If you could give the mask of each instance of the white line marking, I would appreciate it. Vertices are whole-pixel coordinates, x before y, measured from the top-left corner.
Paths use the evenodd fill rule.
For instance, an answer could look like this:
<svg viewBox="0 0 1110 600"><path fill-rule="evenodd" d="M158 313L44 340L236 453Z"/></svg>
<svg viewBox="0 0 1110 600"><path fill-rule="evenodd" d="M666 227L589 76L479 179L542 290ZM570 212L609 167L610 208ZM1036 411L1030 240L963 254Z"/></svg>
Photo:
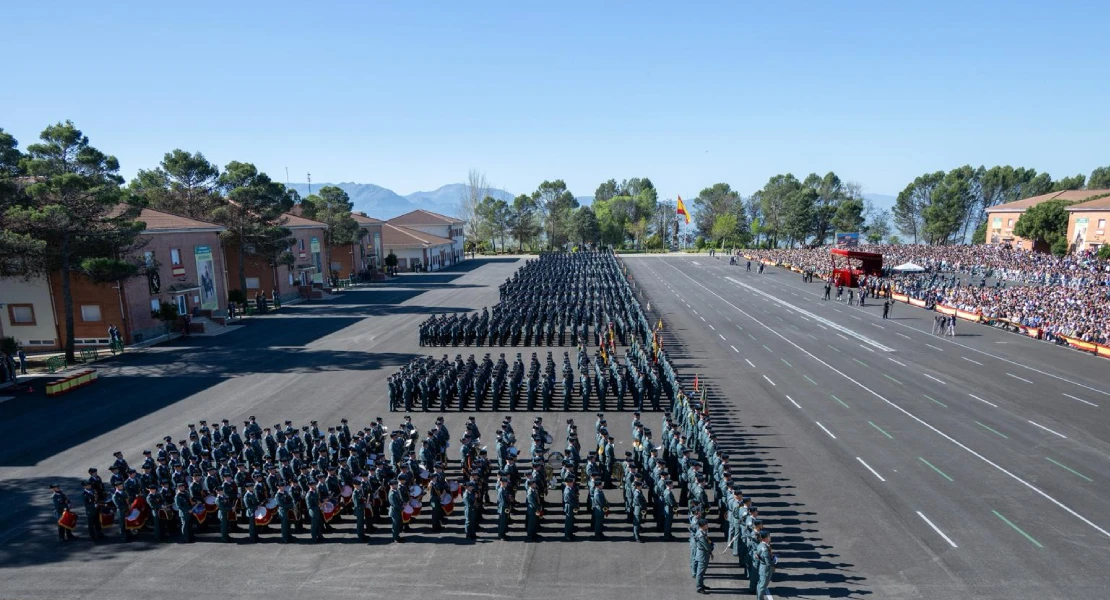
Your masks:
<svg viewBox="0 0 1110 600"><path fill-rule="evenodd" d="M748 359L745 359L746 362L753 368L755 368L754 364Z"/></svg>
<svg viewBox="0 0 1110 600"><path fill-rule="evenodd" d="M943 351L941 348L934 346L930 344L926 343L925 345L938 351Z"/></svg>
<svg viewBox="0 0 1110 600"><path fill-rule="evenodd" d="M912 339L911 337L901 333L897 332L895 332L896 334L906 339Z"/></svg>
<svg viewBox="0 0 1110 600"><path fill-rule="evenodd" d="M782 339L815 361L820 363L847 380L876 397L935 433L1039 495L1108 538L1110 538L1110 532L1096 524L1042 490L979 453L897 404L888 399L847 374L831 365L771 328L761 323L750 314L738 307L685 273L677 267L666 262L662 261L680 274L723 302Z"/></svg>
<svg viewBox="0 0 1110 600"><path fill-rule="evenodd" d="M981 366L984 364L982 362L976 361L967 357L960 357L964 360Z"/></svg>
<svg viewBox="0 0 1110 600"><path fill-rule="evenodd" d="M815 422L821 429L831 437L834 439L837 439L835 435L834 435L824 426L819 422Z"/></svg>
<svg viewBox="0 0 1110 600"><path fill-rule="evenodd" d="M993 407L997 407L997 405L991 402L985 400L973 394L969 394L972 398L980 401Z"/></svg>
<svg viewBox="0 0 1110 600"><path fill-rule="evenodd" d="M882 326L875 323L869 323L872 325L881 329L885 329L886 328Z"/></svg>
<svg viewBox="0 0 1110 600"><path fill-rule="evenodd" d="M947 385L945 384L947 383L935 377L930 375L927 373L922 373L924 376L929 378L939 383Z"/></svg>
<svg viewBox="0 0 1110 600"><path fill-rule="evenodd" d="M808 322L812 322L811 321L809 318L799 315L802 319Z"/></svg>
<svg viewBox="0 0 1110 600"><path fill-rule="evenodd" d="M828 330L828 327L827 327L823 325L819 324L817 325L823 329Z"/></svg>
<svg viewBox="0 0 1110 600"><path fill-rule="evenodd" d="M1015 375L1007 372L1006 374L1009 376L1029 384L1030 384L1034 383L1032 381Z"/></svg>
<svg viewBox="0 0 1110 600"><path fill-rule="evenodd" d="M704 322L705 322L705 318L703 317L698 317Z"/></svg>
<svg viewBox="0 0 1110 600"><path fill-rule="evenodd" d="M889 360L901 366L906 367L906 365L895 359L888 357L888 361Z"/></svg>
<svg viewBox="0 0 1110 600"><path fill-rule="evenodd" d="M699 314L696 309L693 309L693 313L695 314Z"/></svg>
<svg viewBox="0 0 1110 600"><path fill-rule="evenodd" d="M801 409L800 405L796 402L788 395L787 394L787 399L795 406L800 409Z"/></svg>
<svg viewBox="0 0 1110 600"><path fill-rule="evenodd" d="M851 317L862 321L862 318L855 315L850 315Z"/></svg>
<svg viewBox="0 0 1110 600"><path fill-rule="evenodd" d="M937 533L953 548L957 548L957 545L935 525L920 511L916 511L919 517L920 517Z"/></svg>
<svg viewBox="0 0 1110 600"><path fill-rule="evenodd" d="M1028 420L1029 423L1039 428L1049 432L1057 436L1066 439L1068 437L1064 435L1046 427L1035 422L1030 420Z"/></svg>
<svg viewBox="0 0 1110 600"><path fill-rule="evenodd" d="M1080 398L1071 395L1066 393L1062 394L1065 396L1081 402L1095 407L1098 407L1099 405Z"/></svg>
<svg viewBox="0 0 1110 600"><path fill-rule="evenodd" d="M710 323L708 326L710 329L715 331L715 329Z"/></svg>
<svg viewBox="0 0 1110 600"><path fill-rule="evenodd" d="M735 352L739 352L737 348L734 346L730 346Z"/></svg>
<svg viewBox="0 0 1110 600"><path fill-rule="evenodd" d="M887 481L880 475L871 467L859 457L856 457L857 461L858 461L882 482Z"/></svg>
<svg viewBox="0 0 1110 600"><path fill-rule="evenodd" d="M835 334L842 338L846 340L850 339L839 333Z"/></svg>
<svg viewBox="0 0 1110 600"><path fill-rule="evenodd" d="M763 375L763 378L767 380L773 386L777 387L777 386L770 378L765 375Z"/></svg>
<svg viewBox="0 0 1110 600"><path fill-rule="evenodd" d="M843 312L842 310L834 307L834 310L838 312Z"/></svg>
<svg viewBox="0 0 1110 600"><path fill-rule="evenodd" d="M719 336L723 341L727 341L725 337L721 334L719 334Z"/></svg>
<svg viewBox="0 0 1110 600"><path fill-rule="evenodd" d="M860 344L861 347L873 353L875 352L874 350L862 344Z"/></svg>

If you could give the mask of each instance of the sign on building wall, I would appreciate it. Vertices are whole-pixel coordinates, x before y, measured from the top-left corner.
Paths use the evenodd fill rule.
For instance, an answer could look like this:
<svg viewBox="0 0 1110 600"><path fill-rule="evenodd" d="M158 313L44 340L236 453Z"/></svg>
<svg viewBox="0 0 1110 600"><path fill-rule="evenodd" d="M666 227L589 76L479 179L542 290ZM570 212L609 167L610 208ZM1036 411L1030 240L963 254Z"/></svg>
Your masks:
<svg viewBox="0 0 1110 600"><path fill-rule="evenodd" d="M216 288L215 272L211 248L207 246L196 246L194 251L200 288L200 304L203 309L210 310L219 310L219 303Z"/></svg>

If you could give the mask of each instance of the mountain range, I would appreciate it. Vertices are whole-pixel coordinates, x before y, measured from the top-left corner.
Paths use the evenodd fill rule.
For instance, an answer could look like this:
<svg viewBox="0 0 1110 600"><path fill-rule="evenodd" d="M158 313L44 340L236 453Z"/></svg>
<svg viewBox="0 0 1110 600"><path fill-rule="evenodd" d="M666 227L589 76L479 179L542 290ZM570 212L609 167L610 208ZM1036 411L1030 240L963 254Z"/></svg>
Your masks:
<svg viewBox="0 0 1110 600"><path fill-rule="evenodd" d="M371 217L386 220L417 209L422 209L454 217L457 212L458 204L465 194L466 184L456 183L444 185L432 191L419 191L403 196L387 188L373 184L348 182L334 183L319 183L313 182L310 189L318 192L321 187L333 185L342 189L349 195L356 211L364 212ZM893 207L895 196L879 194L864 194L865 198L871 201L876 210L889 209ZM511 202L516 195L501 189L491 188L489 194L495 198ZM288 185L303 197L309 195L309 183L292 183ZM593 196L576 197L580 205L584 206L592 204Z"/></svg>

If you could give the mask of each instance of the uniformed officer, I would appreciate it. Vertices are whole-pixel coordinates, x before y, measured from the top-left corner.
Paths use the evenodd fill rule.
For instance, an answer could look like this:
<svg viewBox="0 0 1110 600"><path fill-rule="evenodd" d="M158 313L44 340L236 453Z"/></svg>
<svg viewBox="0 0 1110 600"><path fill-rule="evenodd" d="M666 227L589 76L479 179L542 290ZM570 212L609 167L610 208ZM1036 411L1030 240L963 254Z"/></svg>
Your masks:
<svg viewBox="0 0 1110 600"><path fill-rule="evenodd" d="M673 520L678 508L678 503L673 494L674 481L668 478L665 482L665 489L662 495L664 520L663 539L669 541L674 539L672 532Z"/></svg>
<svg viewBox="0 0 1110 600"><path fill-rule="evenodd" d="M221 542L226 543L231 543L229 532L233 502L221 488L216 489L217 503L217 512L220 523Z"/></svg>
<svg viewBox="0 0 1110 600"><path fill-rule="evenodd" d="M256 543L258 540L258 534L257 525L255 519L255 513L260 505L260 500L253 487L247 487L242 497L242 503L248 523L248 539L250 543Z"/></svg>
<svg viewBox="0 0 1110 600"><path fill-rule="evenodd" d="M476 541L477 537L478 521L478 510L479 510L476 492L476 485L474 481L470 481L465 483L465 491L462 498L464 511L464 529L465 535L468 540Z"/></svg>
<svg viewBox="0 0 1110 600"><path fill-rule="evenodd" d="M526 499L527 509L526 532L525 542L535 542L539 540L540 521L542 517L543 511L542 501L539 494L538 483L535 478L528 479L528 486Z"/></svg>
<svg viewBox="0 0 1110 600"><path fill-rule="evenodd" d="M709 589L704 585L704 579L708 564L714 549L714 544L709 537L708 521L702 518L697 521L698 530L695 534L695 555L694 559L695 567L696 592L702 594L707 594Z"/></svg>
<svg viewBox="0 0 1110 600"><path fill-rule="evenodd" d="M147 491L145 500L150 510L150 519L154 535L155 542L161 542L165 537L162 528L161 510L163 509L165 501L156 483L152 481L146 485Z"/></svg>
<svg viewBox="0 0 1110 600"><path fill-rule="evenodd" d="M363 482L361 478L355 478L352 482L351 506L355 517L355 530L358 541L366 541L365 528L366 500L365 492L363 486Z"/></svg>
<svg viewBox="0 0 1110 600"><path fill-rule="evenodd" d="M186 484L184 482L177 484L177 490L174 500L174 506L177 512L181 526L182 543L192 543L194 541L194 530L192 510L192 501L188 493Z"/></svg>
<svg viewBox="0 0 1110 600"><path fill-rule="evenodd" d="M282 544L292 543L294 539L291 533L291 521L295 507L295 503L293 497L287 489L285 482L279 482L276 497L278 501L277 511L281 522ZM250 520L253 528L253 523L254 519L252 514Z"/></svg>
<svg viewBox="0 0 1110 600"><path fill-rule="evenodd" d="M62 517L65 511L71 507L69 499L62 491L58 484L50 484L52 495L51 499L55 522L58 522ZM76 539L71 530L58 524L58 531L59 541L64 542Z"/></svg>
<svg viewBox="0 0 1110 600"><path fill-rule="evenodd" d="M758 567L758 583L756 589L756 596L757 600L764 600L767 596L767 592L774 574L774 569L777 559L774 555L771 545L771 532L764 530L760 532L760 541L755 554Z"/></svg>
<svg viewBox="0 0 1110 600"><path fill-rule="evenodd" d="M309 514L311 525L310 535L313 543L318 543L324 540L323 534L324 522L321 507L322 502L317 482L310 480L308 484L308 490L305 495L305 503Z"/></svg>
<svg viewBox="0 0 1110 600"><path fill-rule="evenodd" d="M498 524L497 537L501 540L508 540L507 532L510 519L513 502L513 491L510 486L511 481L508 476L499 477L498 497Z"/></svg>
<svg viewBox="0 0 1110 600"><path fill-rule="evenodd" d="M599 480L599 477L595 474L593 479L595 480L591 494L591 504L593 519L594 532L593 537L598 540L605 538L604 531L604 519L607 515L609 511L608 503Z"/></svg>
<svg viewBox="0 0 1110 600"><path fill-rule="evenodd" d="M565 485L563 493L564 527L564 534L563 539L567 541L573 541L575 529L575 517L579 508L579 499L574 476L567 476L564 481Z"/></svg>
<svg viewBox="0 0 1110 600"><path fill-rule="evenodd" d="M637 480L634 484L634 489L632 501L633 533L633 538L636 542L643 543L644 541L641 536L643 520L646 515L647 504L643 492L643 480Z"/></svg>
<svg viewBox="0 0 1110 600"><path fill-rule="evenodd" d="M95 542L104 537L100 520L98 500L98 495L94 486L94 482L91 478L82 482L83 488L82 493L82 497L89 534L90 540Z"/></svg>
<svg viewBox="0 0 1110 600"><path fill-rule="evenodd" d="M124 490L125 482L119 480L115 485L115 490L111 497L111 502L116 513L116 518L118 519L120 536L121 540L125 542L130 542L133 536L127 529L126 524L126 518L130 510L130 503L128 502L127 495Z"/></svg>
<svg viewBox="0 0 1110 600"><path fill-rule="evenodd" d="M389 508L389 515L391 522L392 541L399 543L405 541L400 538L402 527L403 498L398 488L399 484L398 479L391 479L389 482L390 489L387 496L387 500Z"/></svg>

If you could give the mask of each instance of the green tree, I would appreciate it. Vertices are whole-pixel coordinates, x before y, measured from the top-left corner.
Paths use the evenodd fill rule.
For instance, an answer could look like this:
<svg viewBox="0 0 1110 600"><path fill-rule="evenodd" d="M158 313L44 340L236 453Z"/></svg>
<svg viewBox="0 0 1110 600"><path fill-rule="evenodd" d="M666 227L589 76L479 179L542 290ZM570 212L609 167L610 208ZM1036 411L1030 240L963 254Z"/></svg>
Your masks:
<svg viewBox="0 0 1110 600"><path fill-rule="evenodd" d="M340 275L331 269L333 247L355 244L364 233L352 215L353 203L345 191L335 186L323 186L317 194L304 198L301 204L303 217L327 224L324 235L326 260L329 277L337 277Z"/></svg>
<svg viewBox="0 0 1110 600"><path fill-rule="evenodd" d="M871 216L866 228L868 242L874 244L879 244L891 234L891 214L889 210L884 209L875 213Z"/></svg>
<svg viewBox="0 0 1110 600"><path fill-rule="evenodd" d="M758 193L759 202L762 216L761 220L763 233L767 235L772 247L777 247L781 236L786 236L787 221L791 196L800 189L801 183L791 174L780 174L770 178L768 182Z"/></svg>
<svg viewBox="0 0 1110 600"><path fill-rule="evenodd" d="M1072 190L1082 190L1086 182L1086 177L1082 174L1077 174L1071 177L1065 177L1054 182L1051 188L1051 192L1056 192Z"/></svg>
<svg viewBox="0 0 1110 600"><path fill-rule="evenodd" d="M548 249L554 249L564 244L570 231L570 219L574 209L578 207L578 202L563 180L559 179L554 181L543 181L532 196L540 213L543 217L548 238Z"/></svg>
<svg viewBox="0 0 1110 600"><path fill-rule="evenodd" d="M704 188L692 202L692 220L698 231L704 235L709 235L717 219L724 215L733 213L736 205L741 201L740 194L731 189L730 185L726 183L717 183L709 187Z"/></svg>
<svg viewBox="0 0 1110 600"><path fill-rule="evenodd" d="M966 223L966 215L974 203L977 183L976 170L968 165L948 172L932 192L929 205L923 210L924 228L930 242L934 244L946 244L961 240L958 235L962 224Z"/></svg>
<svg viewBox="0 0 1110 600"><path fill-rule="evenodd" d="M26 208L31 200L24 192L19 179L25 172L21 165L23 155L18 148L18 141L0 127L0 277L16 277L45 271L46 241L15 230L7 215L10 208Z"/></svg>
<svg viewBox="0 0 1110 600"><path fill-rule="evenodd" d="M292 199L282 184L273 181L264 173L259 171L253 164L232 161L225 168L219 179L220 186L226 191L226 200L212 212L212 219L228 229L222 234L226 241L239 249L238 273L239 289L246 290L245 262L248 256L258 256L265 259L270 253L269 243L275 238L273 228L283 226L287 220L282 214L292 208Z"/></svg>
<svg viewBox="0 0 1110 600"><path fill-rule="evenodd" d="M1110 244L1103 244L1099 249L1097 255L1099 259L1106 260L1110 260Z"/></svg>
<svg viewBox="0 0 1110 600"><path fill-rule="evenodd" d="M595 192L594 198L594 202L605 202L614 197L620 195L620 187L614 178L600 184Z"/></svg>
<svg viewBox="0 0 1110 600"><path fill-rule="evenodd" d="M982 244L986 243L987 223L984 219L978 226L973 233L971 240L971 244Z"/></svg>
<svg viewBox="0 0 1110 600"><path fill-rule="evenodd" d="M1069 216L1066 208L1069 203L1061 200L1051 200L1029 207L1018 219L1013 228L1014 235L1033 241L1035 246L1054 248L1058 240L1063 240L1065 254L1067 249L1067 231Z"/></svg>
<svg viewBox="0 0 1110 600"><path fill-rule="evenodd" d="M384 259L384 264L391 269L396 268L399 263L398 259L393 250L391 248Z"/></svg>
<svg viewBox="0 0 1110 600"><path fill-rule="evenodd" d="M786 197L785 214L783 219L781 231L788 238L788 244L792 246L796 242L804 245L814 225L814 215L817 210L818 193L815 189L804 186L798 186Z"/></svg>
<svg viewBox="0 0 1110 600"><path fill-rule="evenodd" d="M522 252L524 243L528 242L531 247L531 241L540 233L540 227L537 221L537 208L534 200L531 196L523 194L516 197L513 201L509 215L508 224L509 233L518 241L518 252Z"/></svg>
<svg viewBox="0 0 1110 600"><path fill-rule="evenodd" d="M178 149L164 155L159 167L149 171L140 170L130 185L131 191L145 198L151 208L202 220L208 220L212 211L220 204L217 192L219 170L199 152L191 153Z"/></svg>
<svg viewBox="0 0 1110 600"><path fill-rule="evenodd" d="M732 213L727 213L718 217L713 224L711 231L712 238L720 243L721 250L724 248L726 240L731 238L735 235L736 227L736 215Z"/></svg>
<svg viewBox="0 0 1110 600"><path fill-rule="evenodd" d="M483 237L487 236L501 241L502 252L505 248L505 237L508 231L511 218L511 209L506 201L497 199L487 195L478 205L476 213L483 222Z"/></svg>
<svg viewBox="0 0 1110 600"><path fill-rule="evenodd" d="M90 145L88 137L69 121L47 127L40 135L41 143L29 145L24 165L33 182L26 188L27 204L8 207L5 213L6 224L15 232L44 243L45 260L41 263L44 268L58 272L60 276L65 327L65 349L67 361L74 360L74 309L71 285L73 272L79 271L83 263L94 274L126 269L122 256L133 247L144 225L134 220L140 211L138 206L125 203L130 200L121 193L118 161Z"/></svg>
<svg viewBox="0 0 1110 600"><path fill-rule="evenodd" d="M846 232L860 232L863 228L865 220L863 215L865 206L863 199L859 197L848 197L841 200L838 206L832 223L837 231Z"/></svg>
<svg viewBox="0 0 1110 600"><path fill-rule="evenodd" d="M925 226L924 213L931 203L933 192L943 180L946 173L942 171L920 175L902 191L897 197L892 213L894 225L901 233L911 236L915 245L925 234Z"/></svg>
<svg viewBox="0 0 1110 600"><path fill-rule="evenodd" d="M576 210L573 217L573 225L574 239L583 244L597 244L600 240L600 229L598 221L591 207L587 206L583 206Z"/></svg>
<svg viewBox="0 0 1110 600"><path fill-rule="evenodd" d="M1088 189L1110 189L1110 166L1103 166L1093 170L1088 179L1087 185ZM1103 246L1104 248L1110 246Z"/></svg>

